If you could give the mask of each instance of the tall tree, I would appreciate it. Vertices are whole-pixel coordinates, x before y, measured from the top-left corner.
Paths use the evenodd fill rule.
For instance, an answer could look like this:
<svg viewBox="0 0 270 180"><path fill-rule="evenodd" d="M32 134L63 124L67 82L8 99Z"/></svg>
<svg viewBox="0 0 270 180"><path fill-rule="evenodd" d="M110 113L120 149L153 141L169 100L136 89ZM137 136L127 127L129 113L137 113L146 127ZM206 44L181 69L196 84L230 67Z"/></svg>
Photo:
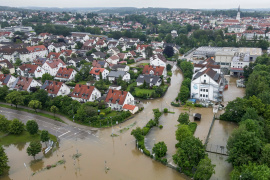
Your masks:
<svg viewBox="0 0 270 180"><path fill-rule="evenodd" d="M27 149L27 153L29 156L33 156L35 160L35 156L40 152L41 152L41 150L42 146L40 142L36 142L32 141L34 142L30 142L30 144Z"/></svg>
<svg viewBox="0 0 270 180"><path fill-rule="evenodd" d="M18 135L21 134L24 130L24 124L17 119L16 118L12 120L9 126L9 132L12 134Z"/></svg>
<svg viewBox="0 0 270 180"><path fill-rule="evenodd" d="M10 122L4 115L0 115L0 130L1 132L5 132L5 133L9 132L9 128Z"/></svg>
<svg viewBox="0 0 270 180"><path fill-rule="evenodd" d="M29 120L28 122L27 120L26 126L26 130L32 135L37 134L39 129L39 127L36 121L34 120Z"/></svg>
<svg viewBox="0 0 270 180"><path fill-rule="evenodd" d="M34 112L37 112L37 109L41 109L42 107L42 105L40 101L36 100L31 100L28 105L28 107L32 108L36 111Z"/></svg>
<svg viewBox="0 0 270 180"><path fill-rule="evenodd" d="M162 141L163 142L158 142L157 145L156 143L152 149L152 151L155 155L155 157L160 158L161 158L165 156L167 152L167 148L166 144Z"/></svg>
<svg viewBox="0 0 270 180"><path fill-rule="evenodd" d="M42 130L41 132L41 136L40 137L41 141L47 143L45 142L49 141L50 137L49 138L49 134L47 130ZM46 145L47 147L47 144Z"/></svg>
<svg viewBox="0 0 270 180"><path fill-rule="evenodd" d="M211 178L212 174L216 173L214 169L215 165L211 164L211 160L206 156L205 158L200 161L196 169L197 169L194 175L194 179L197 180L209 180Z"/></svg>
<svg viewBox="0 0 270 180"><path fill-rule="evenodd" d="M55 117L55 113L59 111L59 110L56 106L52 105L54 106L51 106L50 111L54 113L54 117Z"/></svg>
<svg viewBox="0 0 270 180"><path fill-rule="evenodd" d="M17 91L14 91L10 93L5 97L7 98L5 98L7 102L15 105L17 109L17 105L23 105L24 103L24 98L21 93Z"/></svg>
<svg viewBox="0 0 270 180"><path fill-rule="evenodd" d="M180 143L187 138L187 137L192 136L192 132L190 130L189 126L184 124L183 125L179 125L178 128L175 133L176 137L176 141L177 139Z"/></svg>
<svg viewBox="0 0 270 180"><path fill-rule="evenodd" d="M186 113L180 113L180 114L178 118L178 122L181 124L187 124L185 125L189 124L190 120L189 122L189 114L185 112Z"/></svg>
<svg viewBox="0 0 270 180"><path fill-rule="evenodd" d="M174 51L172 46L166 46L163 52L163 54L164 54L169 58L173 56L174 55Z"/></svg>
<svg viewBox="0 0 270 180"><path fill-rule="evenodd" d="M43 84L46 80L52 80L55 78L48 73L46 73L42 75L41 80Z"/></svg>
<svg viewBox="0 0 270 180"><path fill-rule="evenodd" d="M1 145L0 147L0 176L3 175L4 172L8 170L9 170L10 167L8 165L8 158L5 152L3 147Z"/></svg>

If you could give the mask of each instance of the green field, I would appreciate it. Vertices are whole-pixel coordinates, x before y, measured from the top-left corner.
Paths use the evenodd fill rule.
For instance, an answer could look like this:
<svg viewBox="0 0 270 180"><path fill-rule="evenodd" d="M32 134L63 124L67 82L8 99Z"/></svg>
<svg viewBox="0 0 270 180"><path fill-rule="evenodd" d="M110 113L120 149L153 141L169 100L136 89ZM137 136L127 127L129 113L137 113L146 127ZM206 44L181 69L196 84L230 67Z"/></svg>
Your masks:
<svg viewBox="0 0 270 180"><path fill-rule="evenodd" d="M40 141L40 130L39 133L34 135L29 134L27 131L23 131L23 133L19 135L7 134L7 135L1 132L0 133L0 145L9 146L7 145L14 144L25 143L33 141ZM57 141L57 138L54 136L50 134L49 133L50 138L55 142Z"/></svg>

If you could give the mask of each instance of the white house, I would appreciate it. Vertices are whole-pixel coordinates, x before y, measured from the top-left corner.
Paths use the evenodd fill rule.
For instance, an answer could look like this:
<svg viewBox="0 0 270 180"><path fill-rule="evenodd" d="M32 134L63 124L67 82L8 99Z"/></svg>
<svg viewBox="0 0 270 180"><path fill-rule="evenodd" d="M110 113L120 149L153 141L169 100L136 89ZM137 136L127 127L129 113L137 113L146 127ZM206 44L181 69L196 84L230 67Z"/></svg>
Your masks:
<svg viewBox="0 0 270 180"><path fill-rule="evenodd" d="M106 79L109 73L109 71L107 69L103 68L101 68L93 67L90 72L90 74L96 79L94 80L98 80L96 81L100 80L100 72L102 76L102 79Z"/></svg>
<svg viewBox="0 0 270 180"><path fill-rule="evenodd" d="M41 86L41 84L32 78L19 76L20 77L17 77L10 89L13 90L13 89L15 90L19 90L23 91L22 90L30 92L31 90L31 88L36 88Z"/></svg>
<svg viewBox="0 0 270 180"><path fill-rule="evenodd" d="M62 96L70 94L70 89L67 85L62 82L53 81L49 80L46 80L42 86L41 85L41 89L43 89L47 91L49 96L55 97L58 96L62 95Z"/></svg>
<svg viewBox="0 0 270 180"><path fill-rule="evenodd" d="M17 74L21 76L27 77L31 77L38 78L42 77L43 74L45 74L45 70L39 66L38 65L28 64L24 64L20 66L17 69Z"/></svg>
<svg viewBox="0 0 270 180"><path fill-rule="evenodd" d="M58 53L62 51L62 50L66 50L67 48L66 49L66 44L64 43L53 43L49 45L48 48L49 52L54 52Z"/></svg>
<svg viewBox="0 0 270 180"><path fill-rule="evenodd" d="M128 72L124 71L111 71L108 75L108 77L107 75L109 81L112 82L116 80L120 77L121 77L123 81L129 82L130 80L130 74Z"/></svg>
<svg viewBox="0 0 270 180"><path fill-rule="evenodd" d="M126 91L114 90L110 89L106 97L105 101L112 110L116 110L119 111L123 110L123 106L126 104L134 105L134 98L130 93Z"/></svg>
<svg viewBox="0 0 270 180"><path fill-rule="evenodd" d="M45 71L45 73L47 73L51 75L51 76L55 76L59 69L59 68L63 68L61 67L65 68L66 66L66 64L60 59L56 59L52 60L47 60L42 66L42 67Z"/></svg>
<svg viewBox="0 0 270 180"><path fill-rule="evenodd" d="M166 67L166 63L167 61L165 57L161 54L157 54L151 57L150 58L150 65L155 66L161 66Z"/></svg>
<svg viewBox="0 0 270 180"><path fill-rule="evenodd" d="M232 25L228 27L228 32L230 33L234 32L235 33L241 33L245 31L246 29L246 27L242 25Z"/></svg>
<svg viewBox="0 0 270 180"><path fill-rule="evenodd" d="M124 71L129 72L130 68L128 65L123 65L117 64L115 65L114 65L110 68L114 71Z"/></svg>
<svg viewBox="0 0 270 180"><path fill-rule="evenodd" d="M77 73L74 69L70 68L65 68L61 67L56 74L55 78L54 78L55 80L66 81L71 81L75 79L75 76Z"/></svg>
<svg viewBox="0 0 270 180"><path fill-rule="evenodd" d="M124 112L125 111L128 111L132 113L133 114L134 114L139 110L138 106L127 104L126 103L123 107Z"/></svg>
<svg viewBox="0 0 270 180"><path fill-rule="evenodd" d="M144 74L140 74L136 80L137 84L137 86L140 86L144 84L144 81L148 86L152 87L153 86L160 86L162 82L162 78L161 80L160 76L158 76L150 74L146 75Z"/></svg>
<svg viewBox="0 0 270 180"><path fill-rule="evenodd" d="M10 88L11 88L16 79L15 77L9 74L0 74L0 87L3 87L5 85Z"/></svg>
<svg viewBox="0 0 270 180"><path fill-rule="evenodd" d="M236 54L233 58L231 63L230 74L230 75L235 76L239 76L243 75L244 71L244 67L247 66L249 66L250 62L250 55L247 53L236 53Z"/></svg>
<svg viewBox="0 0 270 180"><path fill-rule="evenodd" d="M193 98L198 99L202 101L209 100L217 102L222 100L223 92L225 84L224 80L223 75L215 71L210 67L203 71L199 71L193 75L193 77L191 83L191 98Z"/></svg>
<svg viewBox="0 0 270 180"><path fill-rule="evenodd" d="M92 102L101 97L101 93L98 89L93 86L82 85L77 83L72 93L71 94L71 98L80 102L86 102L90 101Z"/></svg>
<svg viewBox="0 0 270 180"><path fill-rule="evenodd" d="M152 75L163 76L165 79L167 75L167 72L166 67L161 66L157 66L145 65L143 70L142 73L142 74L146 74L146 75L150 74Z"/></svg>
<svg viewBox="0 0 270 180"><path fill-rule="evenodd" d="M107 59L106 60L108 63L113 64L117 64L119 62L120 58L118 55L113 55Z"/></svg>

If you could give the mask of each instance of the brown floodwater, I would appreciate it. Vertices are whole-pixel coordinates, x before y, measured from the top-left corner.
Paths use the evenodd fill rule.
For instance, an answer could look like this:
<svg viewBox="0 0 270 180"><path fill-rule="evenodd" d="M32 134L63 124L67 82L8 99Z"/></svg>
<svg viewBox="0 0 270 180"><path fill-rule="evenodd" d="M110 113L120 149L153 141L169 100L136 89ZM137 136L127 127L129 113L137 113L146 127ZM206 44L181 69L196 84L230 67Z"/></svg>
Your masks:
<svg viewBox="0 0 270 180"><path fill-rule="evenodd" d="M238 78L233 77L229 76L225 76L225 77L228 82L228 89L226 90L224 90L223 97L224 102L228 102L233 100L237 98L238 97L243 98L245 94L245 88L238 88L236 85L236 81Z"/></svg>
<svg viewBox="0 0 270 180"><path fill-rule="evenodd" d="M153 116L152 109L157 108L162 109L166 107L175 114L164 114L160 119L160 125L164 125L162 130L155 126L146 137L146 147L151 150L154 144L160 141L164 141L167 144L168 150L167 158L171 164L172 160L171 156L175 153L175 143L176 145L175 133L178 117L181 112L187 112L187 109L174 107L170 106L170 102L174 100L178 93L183 78L180 71L174 67L173 70L172 83L164 97L154 100L144 100L141 102L145 109L133 118L112 128L108 128L99 130L94 134L87 132L82 133L79 137L70 135L61 139L59 147L56 151L45 156L41 152L37 155L35 160L26 153L27 144L10 145L9 147L5 147L9 160L9 164L11 168L8 176L2 177L3 180L15 179L35 179L39 180L60 179L68 180L79 179L106 179L110 180L133 179L170 179L174 180L191 179L184 175L155 161L141 153L135 146L134 137L130 135L132 129L139 127L143 127ZM197 108L192 110L190 114L195 113L202 113L202 120L198 122L198 126L194 135L199 138L204 142L206 138L213 116L212 108ZM216 133L216 128L219 136L211 134L211 140L225 136L229 136L231 130L225 121L223 125L217 126L216 123L212 133ZM220 179L225 176L219 176L222 172L218 172L226 162L218 157L210 154L213 163L220 163L216 168L217 174L214 176ZM66 160L65 164L59 165L49 170L43 170L47 165L51 165L62 159ZM136 125L121 134L120 130L126 127L131 127L132 123ZM79 158L74 160L72 156L78 152L82 155ZM118 135L117 137L110 137L112 132ZM231 169L226 170L225 167L224 172L229 173ZM105 166L110 169L105 173ZM189 120L193 121L192 115ZM27 169L23 164L26 163ZM35 175L29 175L35 172Z"/></svg>

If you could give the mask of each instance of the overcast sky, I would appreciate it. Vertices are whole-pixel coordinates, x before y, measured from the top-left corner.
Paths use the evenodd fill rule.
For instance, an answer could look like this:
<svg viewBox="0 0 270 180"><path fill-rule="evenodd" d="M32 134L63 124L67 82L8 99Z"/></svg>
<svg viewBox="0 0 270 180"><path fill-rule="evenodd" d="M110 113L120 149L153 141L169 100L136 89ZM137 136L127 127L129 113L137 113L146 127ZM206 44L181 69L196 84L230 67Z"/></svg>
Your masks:
<svg viewBox="0 0 270 180"><path fill-rule="evenodd" d="M222 0L224 1L216 0L0 0L0 6L24 7L28 6L49 7L140 7L138 8L145 7L155 7L178 8L184 8L205 9L212 8L221 9L225 9L236 8L240 5L243 9L254 8L270 8L270 0Z"/></svg>

